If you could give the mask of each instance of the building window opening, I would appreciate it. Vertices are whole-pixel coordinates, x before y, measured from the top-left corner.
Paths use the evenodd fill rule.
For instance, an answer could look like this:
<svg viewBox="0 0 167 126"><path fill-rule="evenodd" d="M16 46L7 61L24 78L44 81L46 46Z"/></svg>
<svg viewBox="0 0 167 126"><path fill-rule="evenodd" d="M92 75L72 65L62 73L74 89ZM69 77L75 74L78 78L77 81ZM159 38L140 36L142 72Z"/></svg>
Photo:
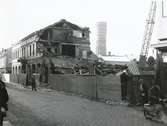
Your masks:
<svg viewBox="0 0 167 126"><path fill-rule="evenodd" d="M23 49L23 57L25 57L25 46Z"/></svg>
<svg viewBox="0 0 167 126"><path fill-rule="evenodd" d="M34 63L32 66L32 73L35 73L36 72L36 68Z"/></svg>
<svg viewBox="0 0 167 126"><path fill-rule="evenodd" d="M14 74L14 66L13 69L12 73Z"/></svg>
<svg viewBox="0 0 167 126"><path fill-rule="evenodd" d="M51 48L47 48L47 51L50 52L51 52Z"/></svg>
<svg viewBox="0 0 167 126"><path fill-rule="evenodd" d="M84 32L83 34L82 32L82 37L85 38L86 37Z"/></svg>
<svg viewBox="0 0 167 126"><path fill-rule="evenodd" d="M35 50L34 52L35 48L35 45L33 43L32 53L33 57L35 54Z"/></svg>
<svg viewBox="0 0 167 126"><path fill-rule="evenodd" d="M21 55L22 53L22 57L24 57L23 51L24 53L23 49L24 51L24 48L21 49L22 51Z"/></svg>
<svg viewBox="0 0 167 126"><path fill-rule="evenodd" d="M19 50L17 50L17 58L19 58Z"/></svg>
<svg viewBox="0 0 167 126"><path fill-rule="evenodd" d="M62 55L75 57L75 45L62 45Z"/></svg>
<svg viewBox="0 0 167 126"><path fill-rule="evenodd" d="M41 68L41 64L37 64L37 73L40 73Z"/></svg>
<svg viewBox="0 0 167 126"><path fill-rule="evenodd" d="M17 71L17 65L15 69L15 74L19 73Z"/></svg>
<svg viewBox="0 0 167 126"><path fill-rule="evenodd" d="M73 36L77 38L82 38L82 34L81 31L73 30Z"/></svg>
<svg viewBox="0 0 167 126"><path fill-rule="evenodd" d="M54 48L56 49L54 50L57 55L58 52L58 48Z"/></svg>
<svg viewBox="0 0 167 126"><path fill-rule="evenodd" d="M40 38L44 40L47 40L48 38L48 33L49 35L48 31L44 31Z"/></svg>
<svg viewBox="0 0 167 126"><path fill-rule="evenodd" d="M31 57L31 44L30 46L30 53L29 53Z"/></svg>
<svg viewBox="0 0 167 126"><path fill-rule="evenodd" d="M19 65L18 70L18 74L21 73L21 67Z"/></svg>

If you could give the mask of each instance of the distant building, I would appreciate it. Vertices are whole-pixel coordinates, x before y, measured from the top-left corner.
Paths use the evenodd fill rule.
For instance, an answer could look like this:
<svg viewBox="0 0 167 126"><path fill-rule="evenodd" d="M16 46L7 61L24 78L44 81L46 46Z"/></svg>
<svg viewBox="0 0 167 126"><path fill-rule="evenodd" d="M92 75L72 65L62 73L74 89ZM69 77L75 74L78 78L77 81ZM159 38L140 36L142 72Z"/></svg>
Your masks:
<svg viewBox="0 0 167 126"><path fill-rule="evenodd" d="M72 59L77 59L88 58L92 53L90 49L89 32L89 28L86 27L82 28L63 19L62 20L35 32L32 33L13 45L12 48L12 73L15 74L26 73L30 77L33 73L37 73L46 75L52 71L54 66L61 66L65 65L66 66L72 63ZM71 59L68 59L63 57L70 57Z"/></svg>
<svg viewBox="0 0 167 126"><path fill-rule="evenodd" d="M107 27L107 23L105 22L97 22L96 26L97 24L96 28L97 26L97 33L96 48L96 54L99 55L106 55L106 41Z"/></svg>
<svg viewBox="0 0 167 126"><path fill-rule="evenodd" d="M11 73L11 65L12 67L11 62L11 48L7 48L9 49L2 49L0 52L0 73Z"/></svg>
<svg viewBox="0 0 167 126"><path fill-rule="evenodd" d="M101 57L106 64L119 65L128 65L130 63L130 59L126 56L110 55L106 56L99 56L100 59Z"/></svg>

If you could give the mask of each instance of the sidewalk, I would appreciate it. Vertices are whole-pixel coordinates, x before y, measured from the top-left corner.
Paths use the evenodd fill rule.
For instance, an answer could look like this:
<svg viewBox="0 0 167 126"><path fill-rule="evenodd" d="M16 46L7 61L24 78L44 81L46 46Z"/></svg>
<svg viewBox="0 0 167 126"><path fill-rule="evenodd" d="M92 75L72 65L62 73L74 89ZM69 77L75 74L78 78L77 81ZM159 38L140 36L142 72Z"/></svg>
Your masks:
<svg viewBox="0 0 167 126"><path fill-rule="evenodd" d="M3 126L13 126L9 121L5 120L4 122L3 120Z"/></svg>
<svg viewBox="0 0 167 126"><path fill-rule="evenodd" d="M75 96L82 97L86 98L82 95L80 94L75 94L67 92L61 91L57 91L55 90L42 87L38 87L37 90L37 91L44 92L58 92L66 95L70 95ZM120 106L128 106L128 104L124 102L120 101L122 100L118 101L114 101L111 99L99 99L96 101L101 102L102 102L106 104ZM17 83L9 82L4 82L8 85L11 85L17 87L18 88L31 90L31 86L27 86L25 87L22 85Z"/></svg>
<svg viewBox="0 0 167 126"><path fill-rule="evenodd" d="M5 85L11 85L17 87L17 88L26 89L32 90L31 86L24 86L20 84L11 82L7 82L3 81L7 84ZM41 87L37 87L37 91L50 92L54 92L55 90L50 89Z"/></svg>

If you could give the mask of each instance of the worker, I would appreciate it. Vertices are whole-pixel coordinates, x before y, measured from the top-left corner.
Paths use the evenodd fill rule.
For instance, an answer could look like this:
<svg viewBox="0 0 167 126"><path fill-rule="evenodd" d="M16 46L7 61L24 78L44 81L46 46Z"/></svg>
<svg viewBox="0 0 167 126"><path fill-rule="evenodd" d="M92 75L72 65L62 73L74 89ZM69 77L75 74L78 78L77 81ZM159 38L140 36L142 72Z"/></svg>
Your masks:
<svg viewBox="0 0 167 126"><path fill-rule="evenodd" d="M127 97L127 88L128 76L126 71L125 69L121 75L120 74L121 88L121 97L122 101L125 101L126 103Z"/></svg>

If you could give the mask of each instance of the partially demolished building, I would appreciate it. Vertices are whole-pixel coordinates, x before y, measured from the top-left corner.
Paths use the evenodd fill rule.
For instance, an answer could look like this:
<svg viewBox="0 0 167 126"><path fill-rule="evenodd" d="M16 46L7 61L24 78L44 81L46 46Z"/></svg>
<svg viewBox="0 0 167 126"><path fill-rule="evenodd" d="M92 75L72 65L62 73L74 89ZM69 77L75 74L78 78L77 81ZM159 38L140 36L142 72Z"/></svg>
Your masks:
<svg viewBox="0 0 167 126"><path fill-rule="evenodd" d="M48 73L52 73L56 72L57 68L57 67L61 67L68 68L72 67L76 64L82 59L87 59L91 58L92 54L93 54L90 49L90 45L89 34L90 32L88 27L86 27L82 28L63 19L58 22L48 26L42 29L32 33L24 38L18 42L12 45L12 74L17 74L26 73L29 78L33 73L38 73L42 75L44 75L44 81L48 82L47 81L47 77Z"/></svg>

